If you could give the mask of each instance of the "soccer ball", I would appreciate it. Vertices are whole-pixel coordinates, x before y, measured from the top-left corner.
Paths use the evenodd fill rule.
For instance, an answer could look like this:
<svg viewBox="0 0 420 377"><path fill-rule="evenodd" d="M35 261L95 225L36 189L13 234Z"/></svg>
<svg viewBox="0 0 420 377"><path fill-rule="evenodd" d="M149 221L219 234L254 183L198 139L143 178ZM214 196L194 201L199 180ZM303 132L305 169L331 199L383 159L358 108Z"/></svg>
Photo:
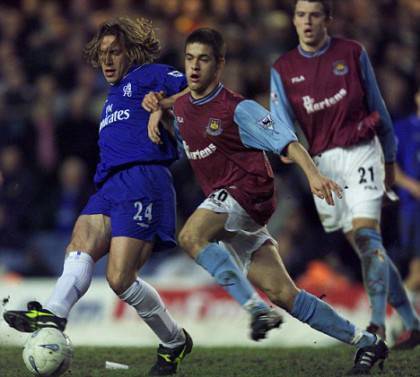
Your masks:
<svg viewBox="0 0 420 377"><path fill-rule="evenodd" d="M23 351L23 359L26 366L30 372L37 376L41 376L45 377L50 376L59 376L69 369L73 355L73 347L69 338L63 333L57 329L53 328L42 328L31 335L26 342Z"/></svg>

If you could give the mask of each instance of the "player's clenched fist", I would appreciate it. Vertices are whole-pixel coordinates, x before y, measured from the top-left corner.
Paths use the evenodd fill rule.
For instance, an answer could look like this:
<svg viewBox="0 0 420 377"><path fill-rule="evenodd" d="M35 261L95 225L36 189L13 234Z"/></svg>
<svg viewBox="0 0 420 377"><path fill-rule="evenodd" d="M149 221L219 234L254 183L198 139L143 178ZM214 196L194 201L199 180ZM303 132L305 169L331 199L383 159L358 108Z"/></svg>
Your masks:
<svg viewBox="0 0 420 377"><path fill-rule="evenodd" d="M164 93L165 92L162 91L158 92L150 92L144 96L142 103L142 107L148 112L152 112L156 111L160 109L160 103L159 103L164 97Z"/></svg>

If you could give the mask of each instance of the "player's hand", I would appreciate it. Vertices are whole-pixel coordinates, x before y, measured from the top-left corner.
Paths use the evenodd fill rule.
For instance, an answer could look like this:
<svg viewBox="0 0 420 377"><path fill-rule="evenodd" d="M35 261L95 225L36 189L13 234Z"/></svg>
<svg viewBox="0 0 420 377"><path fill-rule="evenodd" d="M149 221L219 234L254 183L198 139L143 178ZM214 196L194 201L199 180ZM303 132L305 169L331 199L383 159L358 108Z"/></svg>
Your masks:
<svg viewBox="0 0 420 377"><path fill-rule="evenodd" d="M394 163L385 163L385 186L387 190L390 190L395 183L395 174L396 164Z"/></svg>
<svg viewBox="0 0 420 377"><path fill-rule="evenodd" d="M161 119L164 111L159 108L158 110L152 112L150 115L148 123L148 135L152 142L156 144L161 144L163 143L160 136L160 131L159 127Z"/></svg>
<svg viewBox="0 0 420 377"><path fill-rule="evenodd" d="M164 97L164 93L165 92L162 91L158 92L150 92L144 96L142 103L142 107L148 112L152 112L156 111L160 109L160 105L159 103Z"/></svg>
<svg viewBox="0 0 420 377"><path fill-rule="evenodd" d="M337 183L330 179L320 174L317 174L310 178L309 182L312 193L318 197L318 198L323 199L330 205L334 205L333 193L335 193L340 200L341 200L343 191L341 187Z"/></svg>

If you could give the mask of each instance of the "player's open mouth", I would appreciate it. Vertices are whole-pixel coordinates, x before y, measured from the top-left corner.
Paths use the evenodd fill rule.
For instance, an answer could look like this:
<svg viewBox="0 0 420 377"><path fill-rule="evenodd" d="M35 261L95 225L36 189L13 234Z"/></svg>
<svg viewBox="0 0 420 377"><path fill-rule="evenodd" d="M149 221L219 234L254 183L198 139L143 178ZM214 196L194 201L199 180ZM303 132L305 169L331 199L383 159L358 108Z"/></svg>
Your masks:
<svg viewBox="0 0 420 377"><path fill-rule="evenodd" d="M190 81L193 82L198 82L200 78L201 77L197 74L194 74L190 75Z"/></svg>
<svg viewBox="0 0 420 377"><path fill-rule="evenodd" d="M105 71L105 75L108 77L109 76L113 76L116 70L114 69L106 69Z"/></svg>
<svg viewBox="0 0 420 377"><path fill-rule="evenodd" d="M313 34L313 32L311 28L308 28L304 29L304 35L307 36L312 36Z"/></svg>

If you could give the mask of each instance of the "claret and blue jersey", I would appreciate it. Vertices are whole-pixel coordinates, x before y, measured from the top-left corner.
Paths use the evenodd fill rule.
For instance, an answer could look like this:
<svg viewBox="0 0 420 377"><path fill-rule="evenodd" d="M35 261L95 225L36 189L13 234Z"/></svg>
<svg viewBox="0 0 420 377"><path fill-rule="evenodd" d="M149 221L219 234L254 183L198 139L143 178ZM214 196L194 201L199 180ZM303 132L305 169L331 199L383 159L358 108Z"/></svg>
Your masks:
<svg viewBox="0 0 420 377"><path fill-rule="evenodd" d="M95 183L100 184L114 171L119 167L135 163L147 163L168 164L177 158L176 147L169 141L169 137L166 131L162 130L163 144L159 145L152 143L147 134L147 126L150 113L144 110L141 105L144 96L151 91L163 91L166 96L170 96L184 89L187 84L184 75L170 66L158 64L147 64L134 67L116 84L111 86L101 114L99 129L99 142L100 158L95 177Z"/></svg>
<svg viewBox="0 0 420 377"><path fill-rule="evenodd" d="M373 70L366 51L357 42L340 38L329 38L321 49L312 53L305 51L299 46L280 57L274 64L271 73L271 110L278 118L287 119L287 124L293 124L296 120L302 129L309 143L310 154L315 155L336 147L350 147L370 139L377 133L382 146L386 162L395 162L396 148L392 122L380 93Z"/></svg>
<svg viewBox="0 0 420 377"><path fill-rule="evenodd" d="M203 98L194 100L189 93L176 100L174 109L178 131L182 139L185 151L204 194L208 195L220 188L226 188L256 222L265 225L275 208L273 174L269 163L263 151L269 151L280 154L289 143L296 141L296 137L289 127L280 127L281 120L272 116L270 112L254 101L248 100L219 84L213 91Z"/></svg>

